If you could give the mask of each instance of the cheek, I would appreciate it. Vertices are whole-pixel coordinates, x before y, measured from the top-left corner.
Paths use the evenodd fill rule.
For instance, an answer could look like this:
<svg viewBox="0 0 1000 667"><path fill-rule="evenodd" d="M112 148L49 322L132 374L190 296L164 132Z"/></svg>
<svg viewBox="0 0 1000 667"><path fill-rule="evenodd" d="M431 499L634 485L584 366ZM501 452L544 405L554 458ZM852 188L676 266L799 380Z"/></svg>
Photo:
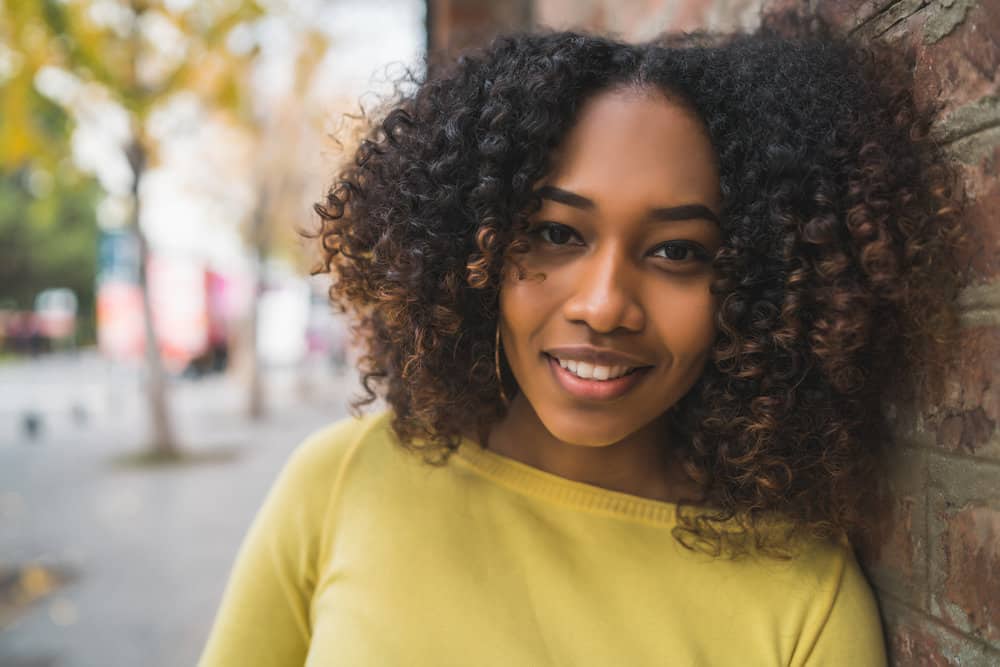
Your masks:
<svg viewBox="0 0 1000 667"><path fill-rule="evenodd" d="M704 288L688 289L662 289L658 291L651 309L652 320L659 337L679 362L700 360L712 345L716 334L715 313L717 305L706 284Z"/></svg>
<svg viewBox="0 0 1000 667"><path fill-rule="evenodd" d="M503 335L507 348L513 353L524 345L528 339L542 326L550 306L551 296L545 288L546 281L536 277L517 278L515 270L507 271L499 293L499 304Z"/></svg>
<svg viewBox="0 0 1000 667"><path fill-rule="evenodd" d="M529 255L522 260L521 265L523 271L519 276L517 268L511 266L505 270L499 296L499 305L507 326L520 331L531 330L551 316L568 296L567 287L572 285L572 272L560 267L534 260Z"/></svg>
<svg viewBox="0 0 1000 667"><path fill-rule="evenodd" d="M561 272L546 271L543 278L538 271L528 271L524 278L518 278L514 270L506 272L499 294L499 304L503 342L506 357L515 373L520 373L535 362L546 337L544 333L558 320L561 306L566 297L565 282Z"/></svg>

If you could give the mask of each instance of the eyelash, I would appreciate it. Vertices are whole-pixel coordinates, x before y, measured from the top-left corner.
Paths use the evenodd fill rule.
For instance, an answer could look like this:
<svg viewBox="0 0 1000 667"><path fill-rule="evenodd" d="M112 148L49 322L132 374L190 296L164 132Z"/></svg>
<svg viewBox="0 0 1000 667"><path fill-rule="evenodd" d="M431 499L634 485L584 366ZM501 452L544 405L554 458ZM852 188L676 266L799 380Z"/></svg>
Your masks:
<svg viewBox="0 0 1000 667"><path fill-rule="evenodd" d="M660 244L656 247L653 252L669 247L682 247L692 252L690 260L672 260L666 256L661 258L676 262L693 261L707 262L711 259L708 254L702 246L696 243L688 241L671 241ZM555 243L546 237L545 232L554 229L564 229L577 238L579 238L579 234L569 226L560 223L548 222L542 222L537 225L528 231L529 234L537 237L549 245L557 247L567 245L567 243Z"/></svg>

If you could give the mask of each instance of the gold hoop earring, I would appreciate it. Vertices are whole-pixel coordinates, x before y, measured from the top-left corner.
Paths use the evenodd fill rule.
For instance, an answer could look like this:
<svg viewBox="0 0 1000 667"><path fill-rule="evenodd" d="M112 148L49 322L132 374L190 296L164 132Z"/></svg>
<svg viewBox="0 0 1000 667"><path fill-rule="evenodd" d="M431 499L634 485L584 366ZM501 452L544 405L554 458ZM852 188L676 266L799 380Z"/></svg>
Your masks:
<svg viewBox="0 0 1000 667"><path fill-rule="evenodd" d="M495 340L495 370L499 388L500 397L505 406L508 406L510 402L506 394L504 389L500 363L500 325L498 320L496 331Z"/></svg>

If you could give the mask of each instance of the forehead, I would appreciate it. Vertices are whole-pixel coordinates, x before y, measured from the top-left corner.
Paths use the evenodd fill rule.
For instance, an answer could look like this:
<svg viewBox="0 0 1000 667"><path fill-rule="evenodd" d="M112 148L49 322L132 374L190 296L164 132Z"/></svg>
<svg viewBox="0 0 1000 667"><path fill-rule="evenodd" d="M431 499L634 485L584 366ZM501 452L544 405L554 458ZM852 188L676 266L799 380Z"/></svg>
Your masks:
<svg viewBox="0 0 1000 667"><path fill-rule="evenodd" d="M572 189L584 195L597 197L613 188L619 194L661 199L664 204L683 199L697 200L711 206L718 204L718 173L715 154L702 121L687 107L654 90L621 89L600 93L585 103L574 126L570 129L555 156L554 167L548 182Z"/></svg>

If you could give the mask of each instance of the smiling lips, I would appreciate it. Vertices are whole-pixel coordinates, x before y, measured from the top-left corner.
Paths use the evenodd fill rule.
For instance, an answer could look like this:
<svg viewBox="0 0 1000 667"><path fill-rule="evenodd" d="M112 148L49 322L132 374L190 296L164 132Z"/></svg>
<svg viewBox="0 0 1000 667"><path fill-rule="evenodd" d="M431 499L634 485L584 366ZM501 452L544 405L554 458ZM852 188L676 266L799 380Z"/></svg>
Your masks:
<svg viewBox="0 0 1000 667"><path fill-rule="evenodd" d="M608 400L620 397L637 384L652 366L639 359L625 353L586 346L570 346L550 349L544 352L556 382L570 394L578 398L596 400Z"/></svg>
<svg viewBox="0 0 1000 667"><path fill-rule="evenodd" d="M603 365L597 365L581 361L556 358L561 367L584 379L604 380L615 379L635 370L634 367L623 365L615 365L611 366Z"/></svg>

